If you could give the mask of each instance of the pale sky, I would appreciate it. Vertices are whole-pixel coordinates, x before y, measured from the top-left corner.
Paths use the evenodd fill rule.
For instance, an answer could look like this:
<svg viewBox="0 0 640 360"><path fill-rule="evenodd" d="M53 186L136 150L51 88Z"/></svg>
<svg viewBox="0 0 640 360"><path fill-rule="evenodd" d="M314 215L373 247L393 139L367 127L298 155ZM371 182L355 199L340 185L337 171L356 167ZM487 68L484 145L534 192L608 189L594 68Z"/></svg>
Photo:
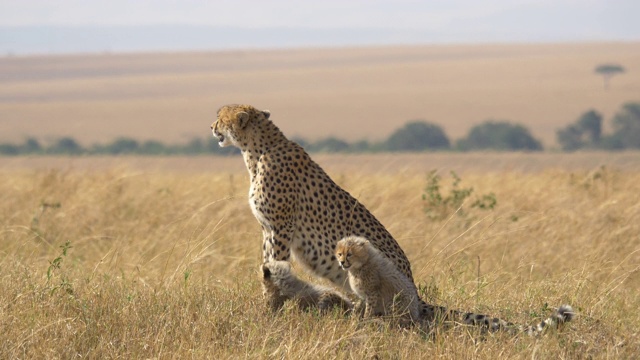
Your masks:
<svg viewBox="0 0 640 360"><path fill-rule="evenodd" d="M630 32L637 31L640 11L640 1L634 0L433 0L429 1L407 0L287 0L264 1L256 0L226 0L222 1L184 0L0 0L0 26L43 25L145 25L170 24L251 27L367 27L440 29L465 20L507 16L523 17L528 15L534 18L546 13L552 17L566 13L568 23L592 19L597 24L614 24L626 21Z"/></svg>
<svg viewBox="0 0 640 360"><path fill-rule="evenodd" d="M569 6L591 6L601 8L606 6L607 1L565 1L497 0L481 1L459 0L436 1L388 0L341 0L307 1L285 0L266 1L246 0L215 1L189 0L174 1L167 0L1 0L2 10L0 14L0 25L18 26L23 25L123 25L190 24L219 26L262 27L282 26L289 27L307 26L312 27L403 27L407 26L432 27L442 26L455 20L471 17L480 17L514 9L543 4L560 4L565 3Z"/></svg>
<svg viewBox="0 0 640 360"><path fill-rule="evenodd" d="M0 0L0 27L4 27L4 34L0 32L0 52L74 51L74 41L79 51L94 51L78 39L84 32L68 34L43 29L35 31L21 27L26 26L84 26L99 27L153 25L186 25L243 29L304 28L313 32L284 34L257 31L248 35L251 40L236 41L237 34L229 29L227 43L223 36L216 42L197 41L197 32L184 32L182 27L175 32L183 35L179 42L153 45L158 48L183 47L222 48L234 43L244 46L264 47L332 45L342 38L338 45L348 45L352 42L409 44L417 43L541 42L588 41L640 41L640 0L432 0L428 1L408 0L220 0L214 1L190 0ZM121 33L113 34L107 30L102 40L92 34L96 48L134 50L151 42L147 38L129 39ZM335 35L319 33L317 30L340 30ZM161 34L156 30L149 30L154 34Z"/></svg>

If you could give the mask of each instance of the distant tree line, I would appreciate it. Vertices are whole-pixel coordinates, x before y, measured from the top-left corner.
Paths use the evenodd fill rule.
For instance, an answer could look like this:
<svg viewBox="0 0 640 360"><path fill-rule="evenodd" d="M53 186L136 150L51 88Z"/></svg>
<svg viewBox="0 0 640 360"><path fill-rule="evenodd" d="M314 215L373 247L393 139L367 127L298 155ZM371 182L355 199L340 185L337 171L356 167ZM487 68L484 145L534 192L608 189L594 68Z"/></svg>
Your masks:
<svg viewBox="0 0 640 360"><path fill-rule="evenodd" d="M501 151L543 151L542 143L534 137L526 127L506 120L487 120L471 128L465 137L453 143L440 126L423 120L417 120L409 122L392 133L387 139L377 142L371 142L367 140L348 142L336 137L329 137L311 142L301 138L293 138L309 152L344 153L383 152L458 151L490 150ZM0 155L150 155L186 155L209 154L228 155L239 154L239 150L233 147L220 148L216 139L212 138L206 140L195 138L185 144L169 145L153 140L141 142L134 139L122 137L106 144L95 144L86 148L70 137L63 137L46 146L34 138L28 138L21 144L0 144ZM563 151L573 151L581 149L603 149L607 150L640 149L640 103L628 103L615 115L612 121L613 134L603 134L603 116L592 109L581 115L575 122L557 131L557 139Z"/></svg>
<svg viewBox="0 0 640 360"><path fill-rule="evenodd" d="M473 128L468 137L453 145L441 127L425 121L417 120L410 122L394 132L385 140L378 142L372 142L365 140L350 142L334 137L328 137L312 142L299 138L292 139L310 152L341 153L408 152L451 150L495 149L500 150L542 150L542 145L530 135L526 128L506 122L489 121ZM220 148L215 138L205 140L194 138L186 144L176 145L169 145L153 140L142 142L129 138L119 138L107 144L95 144L89 147L84 147L71 137L63 137L47 146L42 145L36 138L27 138L23 144L0 144L0 155L159 155L183 155L214 154L225 155L238 154L239 150L233 147Z"/></svg>
<svg viewBox="0 0 640 360"><path fill-rule="evenodd" d="M64 137L57 140L48 146L43 146L36 138L27 138L24 143L19 145L9 144L0 144L0 154L5 155L113 155L181 155L214 154L226 155L239 154L239 150L235 148L229 147L222 148L218 145L218 141L212 138L207 140L195 138L190 141L186 144L172 145L168 145L158 141L152 140L141 142L134 139L123 137L117 139L110 143L104 144L96 144L89 147L84 147L71 137Z"/></svg>
<svg viewBox="0 0 640 360"><path fill-rule="evenodd" d="M603 133L603 116L595 110L590 110L581 115L575 122L557 131L557 140L563 151L573 151L583 149L619 150L630 149L640 149L640 103L627 103L615 114L612 120L612 133L608 134Z"/></svg>

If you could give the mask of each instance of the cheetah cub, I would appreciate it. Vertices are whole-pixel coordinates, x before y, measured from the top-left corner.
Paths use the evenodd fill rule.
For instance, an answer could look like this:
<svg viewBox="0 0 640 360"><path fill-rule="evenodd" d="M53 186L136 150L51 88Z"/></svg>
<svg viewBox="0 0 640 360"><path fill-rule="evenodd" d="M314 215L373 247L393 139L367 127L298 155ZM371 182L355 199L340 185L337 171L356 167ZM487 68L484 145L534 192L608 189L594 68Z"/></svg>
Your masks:
<svg viewBox="0 0 640 360"><path fill-rule="evenodd" d="M396 266L381 253L364 238L351 236L340 240L337 244L335 254L342 269L348 271L348 278L351 288L364 303L364 318L370 318L377 315L388 316L398 316L404 320L410 320L416 324L420 318L420 303L415 285L409 278L398 270Z"/></svg>
<svg viewBox="0 0 640 360"><path fill-rule="evenodd" d="M338 307L346 313L350 311L353 307L350 301L344 296L338 292L328 287L309 283L299 278L293 274L290 263L285 261L268 261L261 265L263 292L272 310L277 311L283 306L285 301L292 299L297 303L300 309L305 310L315 307L322 313L332 310L334 307Z"/></svg>

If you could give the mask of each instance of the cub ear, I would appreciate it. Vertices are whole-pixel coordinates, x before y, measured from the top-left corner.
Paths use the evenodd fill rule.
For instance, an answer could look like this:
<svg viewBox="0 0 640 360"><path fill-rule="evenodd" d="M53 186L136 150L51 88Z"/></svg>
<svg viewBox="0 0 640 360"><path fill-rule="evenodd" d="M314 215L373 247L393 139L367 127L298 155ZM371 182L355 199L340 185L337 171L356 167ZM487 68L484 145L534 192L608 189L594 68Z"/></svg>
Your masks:
<svg viewBox="0 0 640 360"><path fill-rule="evenodd" d="M248 113L244 112L240 112L236 114L236 116L240 129L244 129L247 125L249 121L250 117Z"/></svg>
<svg viewBox="0 0 640 360"><path fill-rule="evenodd" d="M265 119L269 119L270 115L270 111L268 110L263 110L262 112L265 117Z"/></svg>
<svg viewBox="0 0 640 360"><path fill-rule="evenodd" d="M271 275L271 271L270 270L266 265L267 264L263 264L262 267L263 278L265 279L269 279Z"/></svg>

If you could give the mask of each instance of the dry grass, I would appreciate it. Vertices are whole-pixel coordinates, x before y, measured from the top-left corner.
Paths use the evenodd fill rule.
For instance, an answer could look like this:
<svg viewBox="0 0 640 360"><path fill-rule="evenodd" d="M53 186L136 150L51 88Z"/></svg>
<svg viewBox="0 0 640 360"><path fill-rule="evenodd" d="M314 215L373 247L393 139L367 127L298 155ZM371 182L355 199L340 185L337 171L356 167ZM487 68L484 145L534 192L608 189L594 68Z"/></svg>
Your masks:
<svg viewBox="0 0 640 360"><path fill-rule="evenodd" d="M260 260L260 231L246 203L247 177L244 171L213 169L209 172L145 171L131 167L49 170L4 169L0 174L0 287L0 333L0 358L372 358L538 358L635 358L640 351L640 314L640 202L640 171L609 168L580 171L565 170L465 172L461 186L473 186L476 194L495 193L499 204L493 211L468 210L465 216L452 215L441 221L427 219L421 198L426 181L424 173L405 171L391 173L337 170L327 163L332 177L362 201L386 225L409 255L416 278L428 300L456 308L483 311L515 322L532 323L550 312L546 308L569 302L579 311L576 320L560 332L551 332L538 339L500 335L485 337L462 330L439 331L431 340L416 332L385 329L332 315L323 317L290 309L279 315L267 314L255 272ZM446 195L451 178L443 172L443 191ZM71 246L64 256L62 246L68 242Z"/></svg>
<svg viewBox="0 0 640 360"><path fill-rule="evenodd" d="M352 140L385 138L409 120L424 119L441 125L453 140L465 136L471 127L490 118L511 120L525 125L548 146L553 146L557 129L575 121L585 110L594 109L602 113L608 121L624 102L639 101L640 87L640 47L638 42L622 43L494 45L456 45L256 51L112 55L92 55L0 58L0 137L0 141L21 142L25 136L35 136L43 140L63 136L72 136L85 144L110 141L119 136L184 143L193 137L206 138L217 109L226 103L249 103L257 107L270 110L281 129L289 136L302 136L313 140L330 135ZM603 90L603 78L592 71L598 64L616 62L629 70L613 79L609 91Z"/></svg>

